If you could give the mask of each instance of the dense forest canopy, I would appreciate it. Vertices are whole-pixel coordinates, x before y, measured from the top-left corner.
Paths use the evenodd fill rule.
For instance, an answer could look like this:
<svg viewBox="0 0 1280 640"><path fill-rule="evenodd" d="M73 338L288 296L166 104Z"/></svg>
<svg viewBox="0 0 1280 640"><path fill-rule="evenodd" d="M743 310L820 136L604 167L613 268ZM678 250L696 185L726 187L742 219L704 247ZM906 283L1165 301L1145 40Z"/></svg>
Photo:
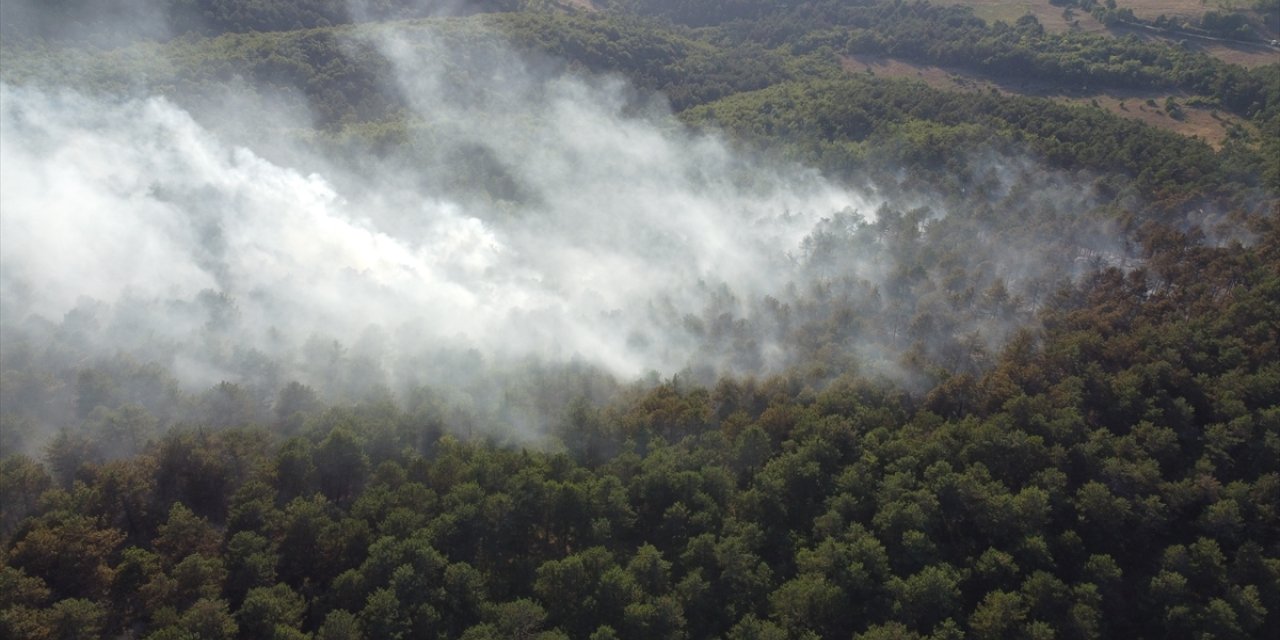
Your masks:
<svg viewBox="0 0 1280 640"><path fill-rule="evenodd" d="M1280 63L1244 67L1184 42L1185 37L1265 50L1274 3L1217 2L1153 16L1123 0L1035 3L1094 17L1100 28L1047 29L1032 13L1012 21L983 20L967 2L780 0L495 0L450 2L253 0L65 0L0 4L0 637L41 638L1256 638L1280 624ZM926 67L1001 83L974 87L927 81ZM1190 113L1211 114L1220 138L1186 136ZM867 56L921 70L916 78L875 72Z"/></svg>

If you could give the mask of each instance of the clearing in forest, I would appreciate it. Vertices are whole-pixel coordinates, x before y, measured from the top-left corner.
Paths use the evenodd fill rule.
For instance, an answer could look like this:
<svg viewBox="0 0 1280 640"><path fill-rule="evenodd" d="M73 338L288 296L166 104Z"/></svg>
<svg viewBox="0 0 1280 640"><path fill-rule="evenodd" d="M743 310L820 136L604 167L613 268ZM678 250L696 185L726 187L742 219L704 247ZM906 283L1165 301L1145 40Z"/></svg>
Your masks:
<svg viewBox="0 0 1280 640"><path fill-rule="evenodd" d="M1044 97L1063 103L1093 105L1125 118L1139 120L1149 125L1169 130L1191 137L1198 137L1219 149L1235 126L1251 128L1250 123L1232 114L1211 108L1186 104L1194 97L1183 93L1111 90L1100 92L1085 92L1068 90L1055 85L993 79L963 70L918 64L872 55L843 56L842 65L849 73L867 73L886 78L913 78L939 89L951 91L998 91L1002 93ZM1177 105L1170 108L1169 98Z"/></svg>
<svg viewBox="0 0 1280 640"><path fill-rule="evenodd" d="M1034 15L1048 32L1058 33L1070 30L1079 30L1092 33L1108 33L1117 37L1133 35L1145 40L1153 39L1182 44L1232 64L1251 67L1280 62L1280 49L1261 44L1233 43L1199 39L1181 34L1165 35L1146 30L1120 26L1108 28L1087 12L1074 7L1055 6L1047 0L933 0L936 4L969 6L975 15L989 22L1000 20L1011 24L1024 15ZM1131 9L1138 20L1153 21L1160 15L1197 20L1207 11L1237 11L1247 14L1263 38L1268 40L1280 37L1274 26L1267 26L1260 12L1254 9L1252 0L1117 0L1117 7Z"/></svg>

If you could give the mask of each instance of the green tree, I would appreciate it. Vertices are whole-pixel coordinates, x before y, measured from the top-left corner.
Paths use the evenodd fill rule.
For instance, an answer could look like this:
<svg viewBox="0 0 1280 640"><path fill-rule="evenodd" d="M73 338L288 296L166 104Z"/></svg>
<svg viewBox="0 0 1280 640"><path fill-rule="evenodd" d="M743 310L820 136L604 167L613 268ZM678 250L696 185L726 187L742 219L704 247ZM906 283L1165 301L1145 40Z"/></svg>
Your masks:
<svg viewBox="0 0 1280 640"><path fill-rule="evenodd" d="M266 639L271 638L289 637L291 631L297 632L306 606L304 599L285 584L277 584L270 587L254 587L248 591L235 617L241 632L249 637Z"/></svg>
<svg viewBox="0 0 1280 640"><path fill-rule="evenodd" d="M315 450L313 460L321 492L329 499L335 501L349 501L359 492L363 485L368 469L368 461L354 433L342 426L330 432Z"/></svg>
<svg viewBox="0 0 1280 640"><path fill-rule="evenodd" d="M522 640L529 640L536 637L547 621L546 610L528 598L488 606L483 615L486 622L492 626L498 637Z"/></svg>
<svg viewBox="0 0 1280 640"><path fill-rule="evenodd" d="M166 564L172 565L193 554L201 554L211 557L217 557L222 540L220 534L206 519L197 516L183 504L175 502L170 508L167 521L161 525L153 542L154 547Z"/></svg>
<svg viewBox="0 0 1280 640"><path fill-rule="evenodd" d="M754 614L749 614L734 625L727 636L732 640L785 640L790 637L785 629L772 621L758 619Z"/></svg>
<svg viewBox="0 0 1280 640"><path fill-rule="evenodd" d="M365 640L358 618L346 610L333 610L325 616L324 621L316 633L316 640Z"/></svg>
<svg viewBox="0 0 1280 640"><path fill-rule="evenodd" d="M88 640L102 637L107 617L106 612L100 604L84 599L67 599L56 602L49 608L44 617L46 621L48 637L60 640Z"/></svg>
<svg viewBox="0 0 1280 640"><path fill-rule="evenodd" d="M236 637L238 629L225 601L217 599L200 599L183 613L180 619L180 626L198 640L230 640Z"/></svg>
<svg viewBox="0 0 1280 640"><path fill-rule="evenodd" d="M393 590L389 588L381 588L371 593L359 615L361 627L365 632L366 637L379 638L385 638L389 640L396 640L407 637L411 629L411 623L407 615L401 610L401 606Z"/></svg>
<svg viewBox="0 0 1280 640"><path fill-rule="evenodd" d="M908 623L919 631L928 631L945 619L957 614L960 603L960 573L952 566L945 564L927 566L919 572L905 578L893 577L887 585L893 597L892 607L895 618Z"/></svg>
<svg viewBox="0 0 1280 640"><path fill-rule="evenodd" d="M975 638L982 640L998 640L1021 637L1023 633L1023 624L1027 617L1027 607L1019 594L1000 591L993 591L986 594L982 601L969 617L969 627Z"/></svg>
<svg viewBox="0 0 1280 640"><path fill-rule="evenodd" d="M232 536L227 542L225 555L227 563L228 574L225 590L230 602L239 604L250 589L257 587L268 587L276 583L276 566L278 562L278 555L271 541L259 534L249 531L242 531Z"/></svg>
<svg viewBox="0 0 1280 640"><path fill-rule="evenodd" d="M790 635L795 636L806 630L811 630L823 637L845 636L850 633L848 613L844 606L848 597L839 587L820 575L803 574L784 583L769 596L772 614Z"/></svg>
<svg viewBox="0 0 1280 640"><path fill-rule="evenodd" d="M42 466L28 456L20 455L7 455L0 462L0 539L6 539L14 533L19 523L28 516L36 512L38 499L43 492L52 487L52 479Z"/></svg>
<svg viewBox="0 0 1280 640"><path fill-rule="evenodd" d="M110 612L115 627L123 627L129 622L148 618L148 602L144 595L144 587L158 578L163 572L159 558L152 552L136 547L129 547L122 552L120 560L115 569L109 594Z"/></svg>
<svg viewBox="0 0 1280 640"><path fill-rule="evenodd" d="M124 533L114 529L99 529L89 516L64 514L50 522L43 523L29 530L16 541L11 550L10 561L14 566L44 581L56 597L96 600L105 595L113 577L109 561L124 540Z"/></svg>

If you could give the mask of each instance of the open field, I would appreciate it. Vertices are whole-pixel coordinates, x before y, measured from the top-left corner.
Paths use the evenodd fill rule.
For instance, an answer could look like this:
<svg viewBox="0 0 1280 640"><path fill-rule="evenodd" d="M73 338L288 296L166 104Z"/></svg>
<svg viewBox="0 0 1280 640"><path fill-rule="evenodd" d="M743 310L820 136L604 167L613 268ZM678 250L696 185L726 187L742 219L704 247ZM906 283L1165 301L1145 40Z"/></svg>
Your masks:
<svg viewBox="0 0 1280 640"><path fill-rule="evenodd" d="M1276 63L1280 63L1280 50L1264 48L1260 46L1254 47L1247 47L1231 46L1214 43L1202 45L1196 45L1205 52L1226 62L1247 67L1253 67Z"/></svg>
<svg viewBox="0 0 1280 640"><path fill-rule="evenodd" d="M998 91L1002 93L1046 97L1062 103L1094 105L1122 117L1141 121L1149 125L1169 130L1191 137L1199 137L1217 149L1222 146L1232 126L1252 127L1249 123L1234 115L1209 108L1185 105L1185 101L1192 96L1181 93L1142 91L1069 92L1053 86L1019 82L998 81L965 71L929 65L916 64L894 59L868 55L845 56L843 67L851 73L868 73L887 78L913 78L939 89L954 91ZM1164 110L1165 100L1171 97L1180 104L1180 113L1177 118Z"/></svg>
<svg viewBox="0 0 1280 640"><path fill-rule="evenodd" d="M1050 4L1048 0L933 0L940 5L961 5L971 7L977 16L989 22L1000 20L1011 24L1024 15L1030 14L1035 16L1048 32L1063 32L1074 28L1092 32L1101 32L1106 28L1087 12L1076 10L1068 11Z"/></svg>
<svg viewBox="0 0 1280 640"><path fill-rule="evenodd" d="M1252 12L1255 4L1250 0L1117 0L1117 7L1131 9L1137 18L1145 20L1153 20L1161 14L1171 17L1199 17L1207 11L1229 11Z"/></svg>
<svg viewBox="0 0 1280 640"><path fill-rule="evenodd" d="M1237 11L1257 15L1252 0L1117 0L1117 8L1133 10L1135 17L1144 20L1153 20L1162 14L1171 17L1199 17L1207 11ZM935 4L971 6L977 15L986 19L998 19L1010 22L1027 13L1033 13L1048 29L1051 25L1045 20L1057 15L1057 21L1062 22L1063 7L1055 7L1047 0L935 0ZM1075 13L1087 17L1087 13L1076 9Z"/></svg>
<svg viewBox="0 0 1280 640"><path fill-rule="evenodd" d="M1107 28L1086 11L1053 6L1048 0L933 0L939 4L961 5L971 7L977 16L989 22L999 20L1012 23L1023 15L1032 14L1049 32L1062 32L1075 29L1093 33L1107 32L1118 37L1132 35L1144 39L1159 39L1168 42L1185 42L1185 46L1203 51L1226 62L1251 67L1280 62L1280 50L1263 45L1237 44L1205 40L1179 35L1166 36L1141 29L1125 28ZM1250 0L1117 0L1118 7L1132 9L1136 17L1145 20L1153 20L1161 14L1172 17L1199 18L1204 12L1212 10L1241 10L1257 17ZM1268 40L1279 36L1273 29L1262 29L1261 35ZM1260 18L1254 22L1256 27L1263 27Z"/></svg>
<svg viewBox="0 0 1280 640"><path fill-rule="evenodd" d="M1139 120L1149 125L1171 130L1184 135L1203 139L1216 149L1221 147L1233 125L1252 128L1249 123L1231 114L1208 108L1189 106L1181 102L1186 96L1155 92L1135 93L1125 95L1107 94L1086 97L1061 95L1052 97L1061 101L1082 104L1094 103L1112 113L1127 118ZM1175 117L1166 111L1163 105L1170 96L1180 103L1180 116ZM1148 101L1154 102L1156 106L1152 106Z"/></svg>
<svg viewBox="0 0 1280 640"><path fill-rule="evenodd" d="M1187 48L1204 52L1225 62L1250 68L1280 62L1280 49L1261 44L1234 43L1187 37L1163 36L1143 29L1113 28L1108 31L1117 36L1131 35L1144 40L1159 40L1167 42L1180 42Z"/></svg>
<svg viewBox="0 0 1280 640"><path fill-rule="evenodd" d="M1172 18L1184 18L1190 21L1198 21L1204 13L1210 11L1245 13L1258 36L1265 40L1280 39L1280 16L1274 15L1269 16L1263 11L1256 9L1253 0L1118 0L1117 7L1131 9L1138 20L1153 21L1162 15Z"/></svg>
<svg viewBox="0 0 1280 640"><path fill-rule="evenodd" d="M1132 36L1142 40L1154 40L1179 43L1189 49L1203 52L1231 64L1236 64L1249 68L1280 62L1280 49L1260 43L1233 42L1182 35L1164 35L1147 29L1123 27L1113 27L1107 31L1116 37Z"/></svg>

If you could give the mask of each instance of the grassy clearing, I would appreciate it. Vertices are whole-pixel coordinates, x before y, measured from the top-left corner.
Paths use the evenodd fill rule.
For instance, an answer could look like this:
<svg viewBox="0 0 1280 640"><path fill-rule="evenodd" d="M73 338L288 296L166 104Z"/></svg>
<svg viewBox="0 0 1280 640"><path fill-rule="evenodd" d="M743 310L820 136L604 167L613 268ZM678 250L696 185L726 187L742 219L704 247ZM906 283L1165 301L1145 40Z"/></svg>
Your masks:
<svg viewBox="0 0 1280 640"><path fill-rule="evenodd" d="M1275 63L1280 63L1280 51L1259 46L1253 47L1230 46L1216 43L1212 43L1198 47L1203 51L1226 62L1250 68Z"/></svg>
<svg viewBox="0 0 1280 640"><path fill-rule="evenodd" d="M1047 0L933 0L936 4L969 6L976 15L989 22L1001 20L1011 24L1024 15L1033 14L1047 30L1056 33L1074 29L1094 33L1106 32L1116 36L1133 35L1143 39L1158 39L1170 43L1184 42L1186 46L1194 48L1232 64L1251 67L1280 62L1280 50L1262 45L1232 44L1172 36L1168 37L1142 30L1121 28L1108 29L1087 12L1054 6ZM1197 19L1209 10L1238 10L1258 17L1251 0L1117 0L1118 6L1132 9L1136 17L1145 20L1153 20L1160 15ZM1267 40L1279 35L1266 29L1260 17L1254 21L1255 26L1262 29L1261 34Z"/></svg>
<svg viewBox="0 0 1280 640"><path fill-rule="evenodd" d="M1109 30L1115 36L1133 36L1143 40L1157 40L1168 43L1175 43L1193 50L1200 51L1228 63L1250 68L1280 62L1280 50L1263 44L1236 43L1161 35L1146 30L1118 28Z"/></svg>
<svg viewBox="0 0 1280 640"><path fill-rule="evenodd" d="M1233 125L1238 125L1252 131L1252 125L1234 115L1210 108L1188 106L1184 102L1187 97L1179 94L1155 93L1135 93L1124 95L1109 93L1089 97L1055 96L1058 100L1079 104L1094 104L1116 115L1141 121L1149 125L1174 131L1185 136L1202 138L1216 149L1221 147ZM1177 116L1165 111L1165 99L1172 97L1181 104Z"/></svg>
<svg viewBox="0 0 1280 640"><path fill-rule="evenodd" d="M1131 9L1138 19L1153 20L1161 14L1171 17L1199 17L1207 11L1235 11L1247 13L1256 13L1253 0L1117 0L1117 7ZM1063 8L1054 6L1047 0L934 0L934 4L971 6L976 14L985 19L1012 22L1021 16L1030 13L1036 16L1048 29L1050 20L1062 21ZM1087 17L1087 13L1076 10L1076 14Z"/></svg>
<svg viewBox="0 0 1280 640"><path fill-rule="evenodd" d="M1136 17L1146 20L1153 20L1161 14L1171 17L1199 17L1207 11L1229 11L1250 12L1254 11L1254 4L1252 0L1117 0L1117 7L1131 9Z"/></svg>
<svg viewBox="0 0 1280 640"><path fill-rule="evenodd" d="M1241 126L1249 130L1254 129L1250 123L1234 115L1206 107L1186 105L1191 96L1181 93L1139 91L1067 92L1058 87L1031 83L998 81L969 72L869 55L845 56L841 63L849 73L869 73L879 77L917 79L935 88L951 91L998 91L1002 93L1038 96L1069 104L1092 105L1122 117L1141 121L1147 124L1191 137L1198 137L1219 149L1233 126ZM1171 97L1181 106L1176 117L1165 110L1166 100Z"/></svg>
<svg viewBox="0 0 1280 640"><path fill-rule="evenodd" d="M1077 10L1065 11L1064 8L1051 5L1048 0L933 0L936 5L962 5L972 8L975 15L989 22L999 20L1011 24L1024 15L1030 14L1036 17L1046 30L1052 32L1062 32L1074 29L1096 32L1102 31L1106 28L1088 13Z"/></svg>

